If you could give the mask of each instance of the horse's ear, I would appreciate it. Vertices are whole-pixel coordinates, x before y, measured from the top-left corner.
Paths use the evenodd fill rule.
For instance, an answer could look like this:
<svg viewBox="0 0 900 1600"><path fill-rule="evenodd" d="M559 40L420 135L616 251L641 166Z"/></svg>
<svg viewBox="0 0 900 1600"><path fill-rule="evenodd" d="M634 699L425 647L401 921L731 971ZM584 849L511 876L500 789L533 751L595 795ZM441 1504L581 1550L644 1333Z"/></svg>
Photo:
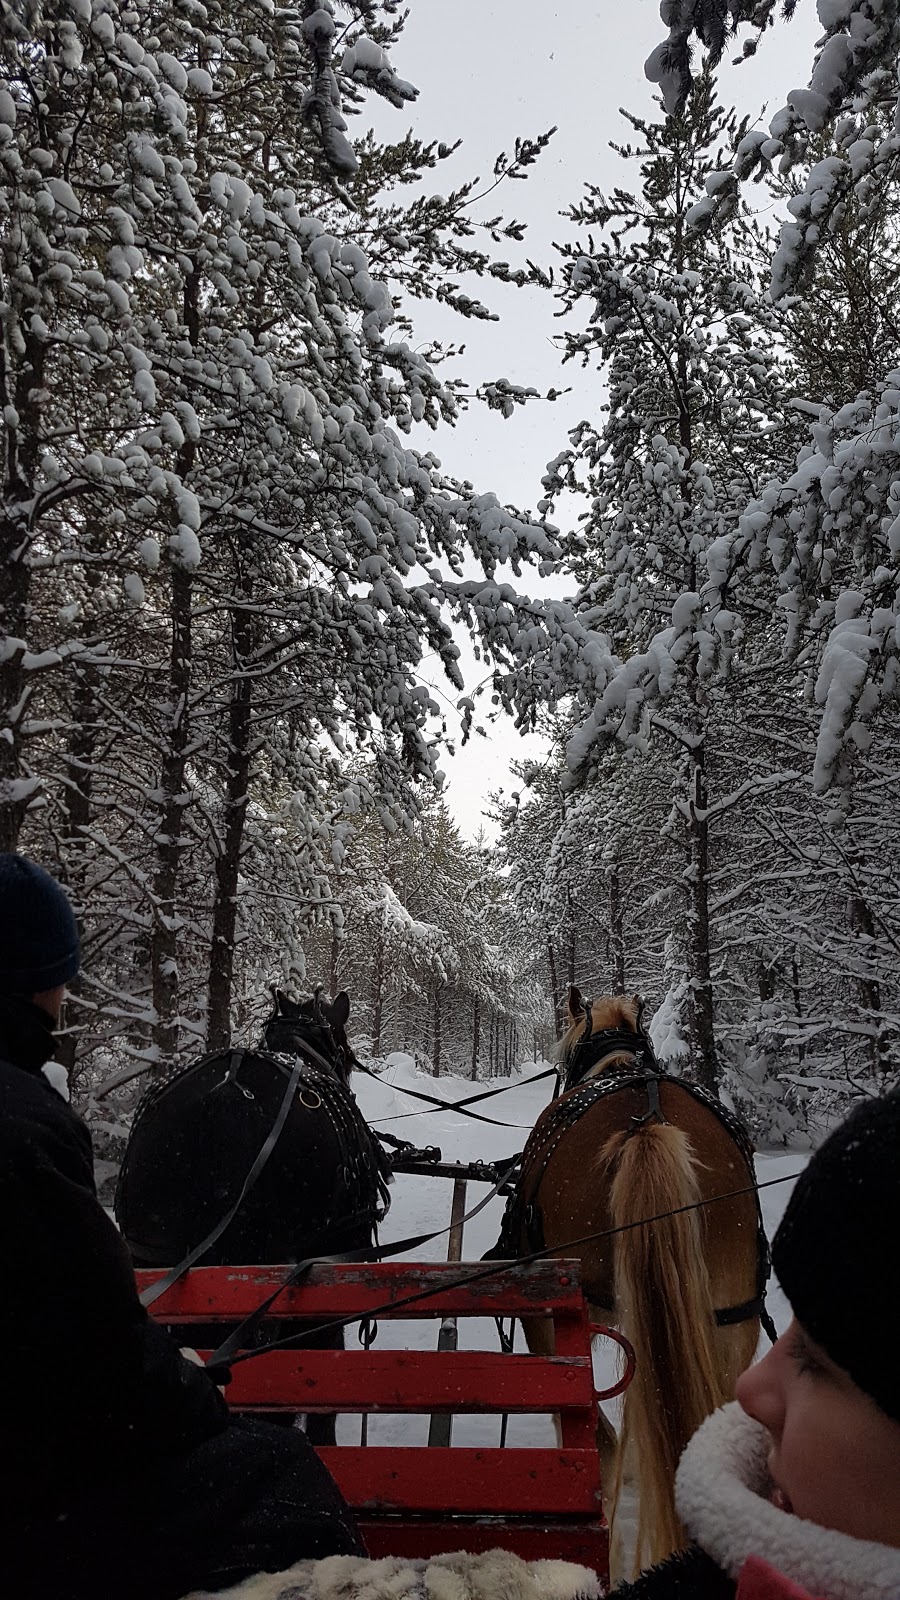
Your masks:
<svg viewBox="0 0 900 1600"><path fill-rule="evenodd" d="M276 987L273 991L277 1015L285 1015L286 997L284 993Z"/></svg>
<svg viewBox="0 0 900 1600"><path fill-rule="evenodd" d="M584 1003L580 990L574 985L570 985L568 990L567 999L569 1014L573 1022L582 1019L584 1012Z"/></svg>
<svg viewBox="0 0 900 1600"><path fill-rule="evenodd" d="M349 1017L350 1007L349 997L346 991L341 991L335 998L331 1004L330 1011L330 1021L332 1025L344 1028Z"/></svg>
<svg viewBox="0 0 900 1600"><path fill-rule="evenodd" d="M642 1020L645 1007L645 1002L641 995L636 993L631 996L631 1003L633 1007L635 1025L640 1032L642 1027Z"/></svg>

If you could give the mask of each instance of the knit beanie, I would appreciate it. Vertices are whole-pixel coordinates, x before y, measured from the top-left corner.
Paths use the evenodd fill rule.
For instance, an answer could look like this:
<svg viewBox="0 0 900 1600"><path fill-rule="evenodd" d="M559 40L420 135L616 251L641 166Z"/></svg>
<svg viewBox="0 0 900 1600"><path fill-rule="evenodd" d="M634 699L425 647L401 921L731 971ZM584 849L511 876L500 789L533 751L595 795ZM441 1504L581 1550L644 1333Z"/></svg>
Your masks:
<svg viewBox="0 0 900 1600"><path fill-rule="evenodd" d="M53 989L70 980L78 973L80 961L79 936L72 908L63 889L43 868L18 854L0 853L0 994L29 995Z"/></svg>
<svg viewBox="0 0 900 1600"><path fill-rule="evenodd" d="M809 1335L887 1415L900 1422L900 1364L897 1359L895 1243L900 1227L900 1091L864 1101L823 1143L797 1181L773 1244L773 1268L799 1322Z"/></svg>

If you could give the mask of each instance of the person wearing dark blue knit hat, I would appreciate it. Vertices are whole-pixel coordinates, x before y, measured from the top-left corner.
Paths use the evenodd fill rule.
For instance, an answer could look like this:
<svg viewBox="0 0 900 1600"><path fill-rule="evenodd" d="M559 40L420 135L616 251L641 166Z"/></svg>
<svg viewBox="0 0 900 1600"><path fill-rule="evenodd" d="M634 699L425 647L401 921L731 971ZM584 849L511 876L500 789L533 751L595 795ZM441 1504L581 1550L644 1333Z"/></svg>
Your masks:
<svg viewBox="0 0 900 1600"><path fill-rule="evenodd" d="M73 910L63 889L43 868L21 855L0 853L0 994L46 995L63 986L77 975L80 962L79 934Z"/></svg>
<svg viewBox="0 0 900 1600"><path fill-rule="evenodd" d="M76 918L64 890L43 868L19 854L0 853L0 1056L5 1054L15 1061L25 1061L38 1071L52 1055L54 1025L58 1022L66 984L79 973L80 945Z"/></svg>
<svg viewBox="0 0 900 1600"><path fill-rule="evenodd" d="M226 1401L204 1369L186 1358L140 1304L128 1249L96 1197L91 1140L87 1127L41 1071L52 1055L65 986L79 971L79 939L75 916L63 889L44 869L20 855L0 854L0 1284L0 1368L6 1380L0 1417L3 1475L0 1514L3 1592L28 1600L173 1600L192 1589L218 1589L260 1570L279 1570L304 1557L361 1553L349 1509L304 1435L230 1416Z"/></svg>

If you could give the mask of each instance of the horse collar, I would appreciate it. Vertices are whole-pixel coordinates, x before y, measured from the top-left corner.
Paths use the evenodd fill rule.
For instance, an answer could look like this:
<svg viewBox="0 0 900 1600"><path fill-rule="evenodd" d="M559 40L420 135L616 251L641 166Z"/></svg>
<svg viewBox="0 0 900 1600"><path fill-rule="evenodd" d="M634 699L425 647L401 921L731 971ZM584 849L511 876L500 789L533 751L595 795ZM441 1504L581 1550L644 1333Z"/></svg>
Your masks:
<svg viewBox="0 0 900 1600"><path fill-rule="evenodd" d="M607 1028L594 1033L586 1031L578 1039L570 1056L564 1084L564 1093L582 1083L589 1072L607 1056L626 1053L631 1060L615 1070L628 1072L649 1070L656 1072L657 1064L649 1040L644 1034L621 1028Z"/></svg>

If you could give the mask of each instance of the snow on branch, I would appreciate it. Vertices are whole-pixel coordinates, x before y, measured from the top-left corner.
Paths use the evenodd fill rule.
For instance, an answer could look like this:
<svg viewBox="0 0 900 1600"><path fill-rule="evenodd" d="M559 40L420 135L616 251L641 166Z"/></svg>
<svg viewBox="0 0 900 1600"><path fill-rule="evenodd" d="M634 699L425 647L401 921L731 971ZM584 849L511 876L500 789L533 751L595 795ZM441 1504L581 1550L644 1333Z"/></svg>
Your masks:
<svg viewBox="0 0 900 1600"><path fill-rule="evenodd" d="M693 44L694 37L709 57L712 66L718 65L730 40L742 26L753 27L758 37L770 26L779 7L788 18L796 10L797 0L773 0L663 0L660 9L661 18L669 27L668 37L653 50L645 65L647 79L660 87L667 113L674 114L682 108L691 89ZM756 41L747 41L744 47L745 56L755 52Z"/></svg>
<svg viewBox="0 0 900 1600"><path fill-rule="evenodd" d="M892 170L900 153L897 62L900 55L900 8L875 0L818 0L818 15L824 31L817 45L808 87L792 89L785 106L771 119L768 132L750 129L737 143L732 169L710 174L707 198L695 205L690 221L701 226L734 208L739 183L776 164L781 175L808 160L816 139L827 127L834 127L837 154L812 163L803 190L789 201L790 219L784 223L772 266L771 291L776 302L801 290L811 276L816 251L829 230L838 226L851 197L864 208L884 175ZM777 0L675 0L661 9L670 26L669 38L654 51L646 65L647 77L660 85L668 113L681 113L691 87L691 45L693 37L709 51L713 65L721 58L726 42L742 24L751 24L762 33L774 20ZM796 7L796 0L785 0L783 12L789 19Z"/></svg>
<svg viewBox="0 0 900 1600"><path fill-rule="evenodd" d="M355 83L376 92L399 109L418 98L418 91L413 85L398 77L385 49L364 34L359 34L344 51L341 63L341 72Z"/></svg>

